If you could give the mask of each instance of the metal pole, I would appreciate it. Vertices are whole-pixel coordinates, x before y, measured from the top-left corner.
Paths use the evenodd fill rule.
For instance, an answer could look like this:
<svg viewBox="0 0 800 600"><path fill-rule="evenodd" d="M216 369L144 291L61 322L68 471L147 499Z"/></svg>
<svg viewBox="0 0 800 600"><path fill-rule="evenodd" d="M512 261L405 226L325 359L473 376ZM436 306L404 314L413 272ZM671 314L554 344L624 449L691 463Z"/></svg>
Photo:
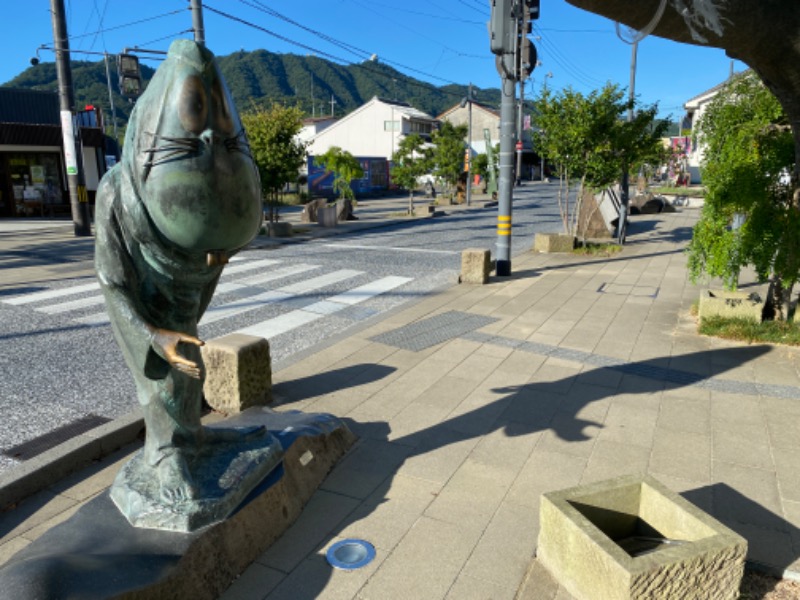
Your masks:
<svg viewBox="0 0 800 600"><path fill-rule="evenodd" d="M524 92L524 81L520 80L520 94L518 115L517 122L517 141L520 145L522 142L522 130L523 114ZM516 185L520 187L521 183L522 157L523 148L518 146L516 158Z"/></svg>
<svg viewBox="0 0 800 600"><path fill-rule="evenodd" d="M109 65L108 64L108 56L107 52L104 52L104 58L108 90L110 106L111 110L115 144L115 156L118 161L120 157L119 148L119 142L115 107L112 90Z"/></svg>
<svg viewBox="0 0 800 600"><path fill-rule="evenodd" d="M507 76L502 76L502 88L500 134L499 189L498 202L497 255L496 272L497 276L511 276L511 244L513 179L515 136L514 130L515 112L515 90L516 86L514 80Z"/></svg>
<svg viewBox="0 0 800 600"><path fill-rule="evenodd" d="M468 140L467 147L468 159L467 164L468 168L467 175L466 198L466 205L470 207L471 203L472 177L472 172L471 168L472 164L472 150L471 146L472 142L472 85L470 82L468 90Z"/></svg>
<svg viewBox="0 0 800 600"><path fill-rule="evenodd" d="M201 45L205 45L205 34L202 11L202 5L201 0L190 0L192 15L192 25L194 32L194 39L197 44Z"/></svg>
<svg viewBox="0 0 800 600"><path fill-rule="evenodd" d="M71 210L75 236L91 236L91 230L82 161L82 151L79 139L80 128L75 126L74 115L74 99L72 83L69 48L63 0L51 0L51 12L59 90L59 98L63 145Z"/></svg>
<svg viewBox="0 0 800 600"><path fill-rule="evenodd" d="M629 172L628 165L624 165L621 182L621 191L620 210L618 228L618 241L620 245L624 245L626 234L626 229L629 201ZM627 117L628 122L632 122L633 118L633 104L635 96L635 77L638 45L638 41L632 44L632 49L630 73L629 102L630 104Z"/></svg>

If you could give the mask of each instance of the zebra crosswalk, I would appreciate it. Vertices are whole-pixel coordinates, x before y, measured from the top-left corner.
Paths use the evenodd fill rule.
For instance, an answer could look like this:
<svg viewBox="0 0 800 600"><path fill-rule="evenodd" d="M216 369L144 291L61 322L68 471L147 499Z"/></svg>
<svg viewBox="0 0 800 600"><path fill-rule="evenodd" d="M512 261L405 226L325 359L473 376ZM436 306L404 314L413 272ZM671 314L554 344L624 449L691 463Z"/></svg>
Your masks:
<svg viewBox="0 0 800 600"><path fill-rule="evenodd" d="M323 272L323 265L306 263L285 264L275 259L243 259L238 256L235 262L227 266L217 287L214 299L200 322L201 327L228 320L232 324L228 333L242 333L270 338L325 318L393 291L413 281L413 278L393 275L371 279L363 270L339 269ZM88 326L102 326L110 323L104 305L104 300L98 284L94 282L28 293L2 299L0 303L29 309L46 315L57 316ZM265 314L257 312L272 307L266 319L256 320Z"/></svg>

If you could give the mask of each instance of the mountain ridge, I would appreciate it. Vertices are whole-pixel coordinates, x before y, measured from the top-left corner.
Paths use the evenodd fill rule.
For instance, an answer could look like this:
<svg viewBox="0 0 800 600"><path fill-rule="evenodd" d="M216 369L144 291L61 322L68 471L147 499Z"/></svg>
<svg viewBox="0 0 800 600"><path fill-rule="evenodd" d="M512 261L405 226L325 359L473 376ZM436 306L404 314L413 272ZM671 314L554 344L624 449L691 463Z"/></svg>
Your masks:
<svg viewBox="0 0 800 600"><path fill-rule="evenodd" d="M298 106L309 116L330 115L341 116L354 110L375 96L403 101L435 117L461 101L467 95L468 85L450 84L438 87L406 75L378 61L340 65L319 57L275 53L265 50L236 52L216 58L240 112L246 112L253 104L268 105L274 102ZM102 60L97 62L85 61L72 61L74 91L76 109L89 104L102 107L107 126L112 125L105 66ZM55 63L41 63L27 69L0 87L10 87L58 91ZM119 123L126 124L133 104L119 94L116 60L111 60L109 66L115 109ZM475 101L488 106L500 106L500 89L480 89L473 87ZM148 81L156 70L141 63L142 80Z"/></svg>

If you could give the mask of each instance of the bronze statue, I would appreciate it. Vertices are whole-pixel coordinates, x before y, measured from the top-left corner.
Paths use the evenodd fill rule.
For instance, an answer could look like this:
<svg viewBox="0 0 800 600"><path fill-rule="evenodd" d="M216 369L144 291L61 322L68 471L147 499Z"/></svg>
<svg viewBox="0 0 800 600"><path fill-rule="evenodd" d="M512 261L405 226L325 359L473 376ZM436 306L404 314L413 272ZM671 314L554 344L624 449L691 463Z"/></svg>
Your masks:
<svg viewBox="0 0 800 600"><path fill-rule="evenodd" d="M209 304L225 263L256 236L263 219L259 179L239 117L211 52L190 40L178 40L171 45L168 55L135 105L128 126L122 160L103 177L96 200L96 267L117 342L134 377L147 428L142 464L145 474L157 480L160 500L166 505L190 501L199 495L193 463L201 449L212 442L229 442L269 435L261 428L246 431L203 427L200 422L203 368L197 324Z"/></svg>

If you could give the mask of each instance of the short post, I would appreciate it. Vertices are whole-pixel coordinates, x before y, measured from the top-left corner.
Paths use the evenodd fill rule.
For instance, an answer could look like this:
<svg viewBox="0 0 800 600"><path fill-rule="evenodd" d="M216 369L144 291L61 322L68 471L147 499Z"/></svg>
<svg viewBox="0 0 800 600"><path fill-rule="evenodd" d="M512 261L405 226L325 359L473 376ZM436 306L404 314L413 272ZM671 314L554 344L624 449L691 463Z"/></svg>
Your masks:
<svg viewBox="0 0 800 600"><path fill-rule="evenodd" d="M486 284L489 280L489 274L492 269L490 251L485 249L466 249L462 251L462 264L461 269L460 282L465 283Z"/></svg>
<svg viewBox="0 0 800 600"><path fill-rule="evenodd" d="M253 406L270 404L272 400L271 362L269 344L264 338L234 333L207 341L202 348L202 352L206 375L203 390L206 401L214 410L227 414L235 414Z"/></svg>

